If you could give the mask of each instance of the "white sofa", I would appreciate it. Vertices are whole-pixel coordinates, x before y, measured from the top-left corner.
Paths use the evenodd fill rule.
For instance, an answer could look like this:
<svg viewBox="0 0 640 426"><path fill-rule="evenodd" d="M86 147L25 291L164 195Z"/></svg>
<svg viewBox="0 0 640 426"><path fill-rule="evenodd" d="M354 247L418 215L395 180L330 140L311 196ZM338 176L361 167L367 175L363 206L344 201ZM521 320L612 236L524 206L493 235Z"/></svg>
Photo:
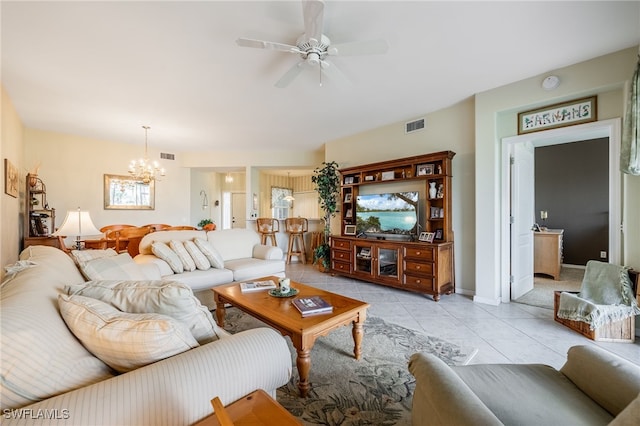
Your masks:
<svg viewBox="0 0 640 426"><path fill-rule="evenodd" d="M189 285L201 302L210 308L214 308L212 293L209 289L218 285L226 284L236 281L243 281L268 276L285 277L285 263L282 250L278 247L269 246L260 244L260 235L255 231L248 229L229 229L227 230L203 231L192 230L164 231L154 232L146 235L141 241L139 247L139 254L134 258L135 262L141 264L152 263L158 266L162 279L171 279ZM152 251L152 244L156 242L168 243L173 240L182 241L192 240L196 238L207 240L221 256L224 262L224 268L210 268L206 270L197 270L176 274L165 261L155 256Z"/></svg>
<svg viewBox="0 0 640 426"><path fill-rule="evenodd" d="M59 311L58 296L64 293L64 286L83 283L84 279L70 257L54 247L30 246L21 253L20 259L31 266L6 279L0 289L1 346L0 351L0 402L2 410L0 423L4 425L25 424L88 425L186 425L195 423L213 412L209 401L217 395L225 405L261 387L275 397L275 390L289 381L292 368L291 356L284 338L274 331L266 328L250 330L232 335L218 329L219 339L171 357L119 375L86 349L67 327Z"/></svg>

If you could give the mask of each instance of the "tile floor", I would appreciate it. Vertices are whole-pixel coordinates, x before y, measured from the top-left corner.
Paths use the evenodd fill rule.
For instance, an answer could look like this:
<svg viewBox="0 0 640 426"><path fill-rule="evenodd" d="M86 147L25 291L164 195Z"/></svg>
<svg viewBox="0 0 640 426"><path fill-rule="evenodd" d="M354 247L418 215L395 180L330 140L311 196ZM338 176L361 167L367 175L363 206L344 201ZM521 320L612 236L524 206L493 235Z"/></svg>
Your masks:
<svg viewBox="0 0 640 426"><path fill-rule="evenodd" d="M432 297L343 277L318 272L313 266L293 262L286 270L287 276L294 280L371 303L369 313L394 323L432 335L463 346L478 348L478 353L470 363L543 363L559 368L565 363L567 349L574 345L597 345L640 365L640 337L633 343L616 343L594 342L553 321L553 310L515 303L492 306L473 302L471 297L458 294L443 295L439 302L434 302Z"/></svg>

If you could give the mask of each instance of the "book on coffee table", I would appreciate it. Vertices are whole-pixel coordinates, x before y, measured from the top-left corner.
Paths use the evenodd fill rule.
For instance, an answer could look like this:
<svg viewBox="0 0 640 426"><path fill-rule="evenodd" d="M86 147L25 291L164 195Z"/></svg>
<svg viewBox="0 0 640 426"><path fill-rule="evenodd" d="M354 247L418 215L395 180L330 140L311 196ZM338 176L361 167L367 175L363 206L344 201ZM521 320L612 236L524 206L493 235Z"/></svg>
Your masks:
<svg viewBox="0 0 640 426"><path fill-rule="evenodd" d="M320 314L324 313L328 313L333 311L333 306L331 305L319 296L312 296L308 297L303 297L292 300L293 305L300 311L303 317L310 315Z"/></svg>
<svg viewBox="0 0 640 426"><path fill-rule="evenodd" d="M240 287L242 292L251 292L263 290L273 289L277 288L274 282L270 280L266 280L262 281L241 282Z"/></svg>

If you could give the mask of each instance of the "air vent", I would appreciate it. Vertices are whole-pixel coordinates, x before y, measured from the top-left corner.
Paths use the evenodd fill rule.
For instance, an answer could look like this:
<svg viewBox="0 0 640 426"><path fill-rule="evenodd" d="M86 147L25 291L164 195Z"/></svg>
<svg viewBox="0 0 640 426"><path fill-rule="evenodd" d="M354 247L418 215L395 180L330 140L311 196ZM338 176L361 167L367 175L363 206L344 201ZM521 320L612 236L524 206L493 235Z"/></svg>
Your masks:
<svg viewBox="0 0 640 426"><path fill-rule="evenodd" d="M163 159L171 160L175 160L175 154L165 153L160 153L160 158Z"/></svg>
<svg viewBox="0 0 640 426"><path fill-rule="evenodd" d="M422 130L425 128L425 120L426 119L422 118L417 120L405 123L405 132L406 134Z"/></svg>

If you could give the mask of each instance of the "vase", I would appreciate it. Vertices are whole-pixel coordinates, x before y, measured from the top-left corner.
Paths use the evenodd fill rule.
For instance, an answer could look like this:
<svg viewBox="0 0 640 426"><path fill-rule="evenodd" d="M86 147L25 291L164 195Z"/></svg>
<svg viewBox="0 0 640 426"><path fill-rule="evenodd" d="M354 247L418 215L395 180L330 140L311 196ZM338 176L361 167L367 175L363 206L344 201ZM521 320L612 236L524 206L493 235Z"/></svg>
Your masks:
<svg viewBox="0 0 640 426"><path fill-rule="evenodd" d="M429 185L429 198L432 199L436 198L437 195L436 182L430 182Z"/></svg>

